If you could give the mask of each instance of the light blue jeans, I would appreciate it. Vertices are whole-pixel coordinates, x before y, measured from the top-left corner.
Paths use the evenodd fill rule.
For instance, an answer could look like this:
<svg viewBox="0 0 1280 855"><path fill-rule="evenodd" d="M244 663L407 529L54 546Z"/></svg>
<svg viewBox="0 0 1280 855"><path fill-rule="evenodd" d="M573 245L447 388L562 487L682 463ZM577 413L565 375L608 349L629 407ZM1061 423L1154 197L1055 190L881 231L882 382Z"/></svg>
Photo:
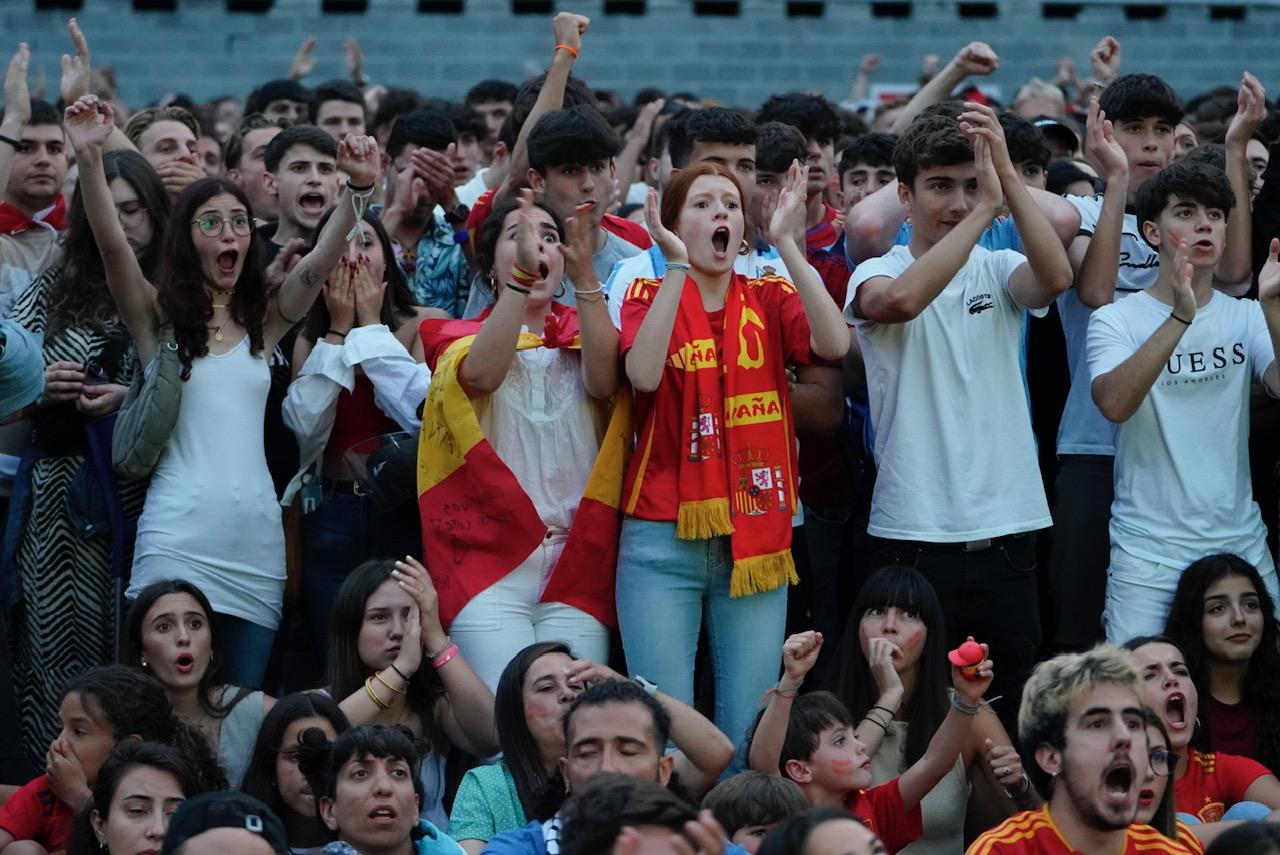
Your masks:
<svg viewBox="0 0 1280 855"><path fill-rule="evenodd" d="M715 724L736 743L741 742L761 705L762 696L778 680L785 629L787 593L786 586L761 594L731 599L728 592L732 562L728 537L691 541L676 539L674 522L657 522L627 517L622 526L616 584L618 616L629 671L655 683L665 693L692 706L694 662L703 618L707 623L715 688Z"/></svg>

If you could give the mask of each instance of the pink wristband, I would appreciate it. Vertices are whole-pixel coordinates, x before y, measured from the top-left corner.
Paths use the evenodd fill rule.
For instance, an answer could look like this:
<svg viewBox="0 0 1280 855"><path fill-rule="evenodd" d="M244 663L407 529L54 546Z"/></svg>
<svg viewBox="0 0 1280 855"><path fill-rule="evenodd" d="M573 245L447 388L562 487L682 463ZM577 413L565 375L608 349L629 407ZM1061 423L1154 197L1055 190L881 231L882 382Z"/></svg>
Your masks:
<svg viewBox="0 0 1280 855"><path fill-rule="evenodd" d="M456 643L451 643L448 647L431 661L433 668L439 669L445 665L458 655L459 651Z"/></svg>

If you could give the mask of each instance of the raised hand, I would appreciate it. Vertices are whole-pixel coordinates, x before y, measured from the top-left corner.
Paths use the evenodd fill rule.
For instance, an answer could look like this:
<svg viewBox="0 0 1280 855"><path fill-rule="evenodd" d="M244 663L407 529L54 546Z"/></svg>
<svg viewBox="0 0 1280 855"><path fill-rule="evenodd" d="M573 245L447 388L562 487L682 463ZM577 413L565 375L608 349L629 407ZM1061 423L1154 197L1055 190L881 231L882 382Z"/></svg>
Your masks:
<svg viewBox="0 0 1280 855"><path fill-rule="evenodd" d="M1119 76L1122 55L1120 42L1114 37L1107 35L1091 50L1090 57L1093 72L1097 81L1105 86Z"/></svg>
<svg viewBox="0 0 1280 855"><path fill-rule="evenodd" d="M647 140L651 133L654 122L666 104L666 99L658 98L644 105L640 110L632 127L627 133L628 137L638 137Z"/></svg>
<svg viewBox="0 0 1280 855"><path fill-rule="evenodd" d="M576 52L581 50L582 40L590 25L590 18L567 12L558 12L553 19L553 32L556 45L564 45Z"/></svg>
<svg viewBox="0 0 1280 855"><path fill-rule="evenodd" d="M191 184L206 177L202 167L186 158L166 162L155 168L167 192L172 196L176 196Z"/></svg>
<svg viewBox="0 0 1280 855"><path fill-rule="evenodd" d="M526 188L520 192L516 239L517 249L516 264L525 272L537 275L540 263L538 249L539 231L534 219L533 190Z"/></svg>
<svg viewBox="0 0 1280 855"><path fill-rule="evenodd" d="M993 662L988 658L989 654L988 644L981 644L984 658L977 666L977 670L972 677L967 677L959 666L951 665L953 685L956 691L962 698L970 703L977 703L991 684L993 677ZM974 641L971 635L968 640Z"/></svg>
<svg viewBox="0 0 1280 855"><path fill-rule="evenodd" d="M323 294L325 305L329 315L329 327L337 332L346 334L354 325L356 313L355 295L352 286L352 271L348 259L344 256L330 275L324 286Z"/></svg>
<svg viewBox="0 0 1280 855"><path fill-rule="evenodd" d="M357 188L365 188L372 187L378 178L380 165L378 144L372 136L358 136L354 134L348 134L338 143L337 169L347 174L351 185Z"/></svg>
<svg viewBox="0 0 1280 855"><path fill-rule="evenodd" d="M77 812L90 802L91 794L87 781L87 775L78 757L70 746L65 745L59 738L52 743L46 755L46 771L49 787L55 796Z"/></svg>
<svg viewBox="0 0 1280 855"><path fill-rule="evenodd" d="M861 57L858 69L858 73L869 75L875 72L880 66L882 61L880 55L869 53Z"/></svg>
<svg viewBox="0 0 1280 855"><path fill-rule="evenodd" d="M30 119L30 95L28 85L28 74L30 59L30 52L27 43L21 42L10 62L4 80L4 107L6 120L11 117L24 127Z"/></svg>
<svg viewBox="0 0 1280 855"><path fill-rule="evenodd" d="M999 174L993 158L988 135L980 132L987 129L974 125L964 129L973 139L979 201L985 204L994 210L998 209L1004 204L1004 196ZM1005 157L1008 157L1006 149Z"/></svg>
<svg viewBox="0 0 1280 855"><path fill-rule="evenodd" d="M292 80L301 80L310 74L314 69L317 63L315 52L318 40L314 37L307 37L302 41L293 58L287 77Z"/></svg>
<svg viewBox="0 0 1280 855"><path fill-rule="evenodd" d="M990 46L983 42L975 41L967 45L958 52L952 60L952 66L966 76L975 75L983 76L991 74L998 69L999 63L998 56Z"/></svg>
<svg viewBox="0 0 1280 855"><path fill-rule="evenodd" d="M1175 237L1171 237L1174 243L1175 253L1172 286L1173 306L1173 313L1186 322L1192 321L1196 314L1197 302L1192 285L1194 271L1193 266L1189 261L1186 242ZM1260 299L1262 294L1261 277L1268 272L1265 264L1263 270L1260 274ZM1275 250L1276 242L1273 238L1271 249ZM1274 257L1274 251L1268 260L1268 265Z"/></svg>
<svg viewBox="0 0 1280 855"><path fill-rule="evenodd" d="M345 60L348 72L353 81L359 86L364 85L363 62L363 55L361 46L355 37L351 36L346 39L343 44Z"/></svg>
<svg viewBox="0 0 1280 855"><path fill-rule="evenodd" d="M563 245L564 266L565 274L578 290L593 290L598 284L593 262L596 229L591 220L589 203L575 209L575 216L570 217L565 224L566 241Z"/></svg>
<svg viewBox="0 0 1280 855"><path fill-rule="evenodd" d="M1090 97L1086 127L1086 154L1104 178L1115 178L1128 175L1129 167L1127 156L1123 149L1115 139L1113 125L1100 108L1097 97Z"/></svg>
<svg viewBox="0 0 1280 855"><path fill-rule="evenodd" d="M646 199L646 222L651 236L658 245L667 262L688 263L688 254L686 246L680 237L665 227L661 222L659 211L657 190L651 188Z"/></svg>
<svg viewBox="0 0 1280 855"><path fill-rule="evenodd" d="M783 666L787 690L797 688L803 683L806 676L816 663L823 644L823 635L819 632L811 630L791 635L783 644Z"/></svg>
<svg viewBox="0 0 1280 855"><path fill-rule="evenodd" d="M1226 146L1243 150L1266 114L1267 108L1265 91L1258 79L1246 71L1243 75L1241 85L1238 92L1237 111L1229 124L1225 139Z"/></svg>
<svg viewBox="0 0 1280 855"><path fill-rule="evenodd" d="M357 320L361 326L365 326L380 323L386 285L385 281L375 281L370 261L367 256L361 255L359 260L352 266L352 289Z"/></svg>
<svg viewBox="0 0 1280 855"><path fill-rule="evenodd" d="M78 99L66 108L64 115L64 126L69 140L74 150L78 152L101 146L111 134L115 126L113 112L109 103L102 101L93 95L87 95Z"/></svg>
<svg viewBox="0 0 1280 855"><path fill-rule="evenodd" d="M799 249L804 250L807 173L799 160L794 160L789 168L777 198L777 202L769 222L768 230L776 245L781 245L785 239L794 242Z"/></svg>
<svg viewBox="0 0 1280 855"><path fill-rule="evenodd" d="M75 18L70 18L66 28L75 48L75 55L63 54L61 58L61 68L62 72L59 90L62 101L68 104L89 93L91 74L91 61L87 41Z"/></svg>
<svg viewBox="0 0 1280 855"><path fill-rule="evenodd" d="M901 652L899 647L884 637L870 638L867 660L870 672L877 685L880 697L896 694L900 701L904 690L903 684L894 664L894 656Z"/></svg>
<svg viewBox="0 0 1280 855"><path fill-rule="evenodd" d="M623 680L628 679L606 665L583 659L579 659L571 662L565 667L564 672L569 681L587 685L607 680Z"/></svg>
<svg viewBox="0 0 1280 855"><path fill-rule="evenodd" d="M415 150L412 155L413 165L417 174L425 181L427 189L436 203L448 209L457 204L456 188L454 183L453 158L457 146L451 142L444 152L421 147Z"/></svg>
<svg viewBox="0 0 1280 855"><path fill-rule="evenodd" d="M403 561L396 561L392 574L402 589L414 599L420 612L421 642L426 648L434 651L443 646L447 637L444 632L440 620L437 593L426 569L419 561L407 555Z"/></svg>
<svg viewBox="0 0 1280 855"><path fill-rule="evenodd" d="M984 752L988 763L998 782L1007 790L1016 789L1023 786L1024 771L1020 756L1015 748L1011 745L995 745L991 739L985 739L984 744Z"/></svg>
<svg viewBox="0 0 1280 855"><path fill-rule="evenodd" d="M1269 255L1258 276L1259 300L1263 302L1280 301L1280 239L1272 238L1269 247Z"/></svg>

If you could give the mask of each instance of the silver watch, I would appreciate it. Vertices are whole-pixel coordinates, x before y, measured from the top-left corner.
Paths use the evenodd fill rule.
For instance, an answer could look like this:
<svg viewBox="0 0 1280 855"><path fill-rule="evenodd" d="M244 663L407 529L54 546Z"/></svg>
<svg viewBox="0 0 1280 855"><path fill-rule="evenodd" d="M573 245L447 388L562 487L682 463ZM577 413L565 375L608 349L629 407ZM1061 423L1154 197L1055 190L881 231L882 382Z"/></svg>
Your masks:
<svg viewBox="0 0 1280 855"><path fill-rule="evenodd" d="M632 679L637 684L651 697L656 697L658 686L640 675L636 675Z"/></svg>

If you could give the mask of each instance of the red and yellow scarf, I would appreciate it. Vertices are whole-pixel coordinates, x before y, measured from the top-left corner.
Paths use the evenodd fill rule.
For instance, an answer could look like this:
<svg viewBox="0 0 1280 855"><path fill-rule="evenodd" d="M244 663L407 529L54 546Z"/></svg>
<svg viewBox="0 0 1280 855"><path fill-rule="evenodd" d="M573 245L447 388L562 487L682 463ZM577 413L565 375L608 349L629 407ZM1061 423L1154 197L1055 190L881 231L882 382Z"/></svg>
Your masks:
<svg viewBox="0 0 1280 855"><path fill-rule="evenodd" d="M419 329L428 355L439 353L424 406L418 453L418 491L426 564L438 593L441 621L447 628L468 601L519 566L545 538L547 530L531 500L487 440L457 373L488 313L473 320L426 320ZM597 402L609 413L608 425L564 548L539 602L560 602L579 608L611 627L616 627L614 588L618 546L622 478L631 446L631 391L622 389L611 402ZM522 332L516 350L541 347L581 349L576 309L555 305L542 337Z"/></svg>
<svg viewBox="0 0 1280 855"><path fill-rule="evenodd" d="M733 563L729 594L734 597L764 592L798 581L790 549L792 516L796 507L794 423L779 336L766 328L766 313L744 276L734 275L726 295L723 334L724 365L719 365L714 335L696 283L690 277L684 284L667 359L668 365L684 372L679 388L665 378L656 395L679 396L681 442L688 444L679 457L677 538L700 539L730 535ZM633 511L645 484L642 464L624 510ZM772 277L761 281L764 287L794 288L788 281ZM655 435L650 432L640 453L644 456Z"/></svg>

